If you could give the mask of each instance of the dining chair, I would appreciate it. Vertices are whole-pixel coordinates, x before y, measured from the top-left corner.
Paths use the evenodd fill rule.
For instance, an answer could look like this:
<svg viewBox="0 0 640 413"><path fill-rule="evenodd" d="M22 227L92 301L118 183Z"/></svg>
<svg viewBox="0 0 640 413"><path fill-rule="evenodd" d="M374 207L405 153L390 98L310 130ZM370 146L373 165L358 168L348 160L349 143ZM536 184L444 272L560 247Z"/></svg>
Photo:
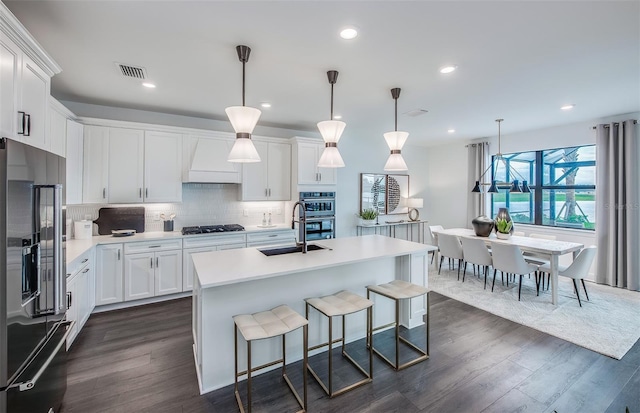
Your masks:
<svg viewBox="0 0 640 413"><path fill-rule="evenodd" d="M550 262L549 260L534 253L528 252L524 252L525 260L530 263L541 266L546 265L550 266ZM530 238L550 240L557 240L557 236L553 235L533 233L529 235ZM545 290L545 285L544 278L542 275L540 283L542 289ZM549 288L549 284L550 274L547 277L547 289Z"/></svg>
<svg viewBox="0 0 640 413"><path fill-rule="evenodd" d="M439 231L444 230L443 226L439 225L434 225L432 226L428 226L428 230L429 242L430 245L438 247L437 237L438 236L433 233ZM431 255L432 253L432 257L431 264L433 264L434 259L438 250L430 251Z"/></svg>
<svg viewBox="0 0 640 413"><path fill-rule="evenodd" d="M464 264L463 277L463 283L465 279L467 262L484 268L484 289L486 289L486 284L488 267L492 265L492 257L488 250L484 241L480 239L461 237L461 242L463 253Z"/></svg>
<svg viewBox="0 0 640 413"><path fill-rule="evenodd" d="M531 264L526 262L519 247L517 245L492 242L491 245L494 272L492 292L495 284L496 271L500 270L504 273L520 275L518 294L518 299L520 302L523 275L528 274L535 273L536 277L536 287L538 291L538 265Z"/></svg>
<svg viewBox="0 0 640 413"><path fill-rule="evenodd" d="M457 236L448 234L440 233L438 236L438 245L440 252L441 257L438 272L440 274L442 263L445 257L449 259L450 268L451 270L451 259L458 260L458 279L459 281L461 263L463 259L463 252L461 243Z"/></svg>
<svg viewBox="0 0 640 413"><path fill-rule="evenodd" d="M581 307L581 303L578 286L576 281L580 279L588 302L589 299L584 279L588 274L596 254L597 248L596 246L590 246L582 249L578 254L572 263L568 266L559 265L558 270L558 275L567 277L572 279L574 287L580 307ZM545 264L545 265L540 266L539 271L543 272L550 273L550 265Z"/></svg>

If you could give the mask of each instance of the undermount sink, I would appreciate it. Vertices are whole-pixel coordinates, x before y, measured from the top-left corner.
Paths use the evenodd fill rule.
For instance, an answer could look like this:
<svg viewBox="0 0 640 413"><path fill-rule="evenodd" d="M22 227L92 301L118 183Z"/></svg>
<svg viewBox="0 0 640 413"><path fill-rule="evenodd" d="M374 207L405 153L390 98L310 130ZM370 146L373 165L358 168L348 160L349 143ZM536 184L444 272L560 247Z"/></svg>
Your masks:
<svg viewBox="0 0 640 413"><path fill-rule="evenodd" d="M295 253L302 253L302 246L291 246L289 247L281 247L268 249L264 249L258 250L267 256L279 255ZM314 251L318 250L329 249L319 245L313 244L307 244L307 251Z"/></svg>

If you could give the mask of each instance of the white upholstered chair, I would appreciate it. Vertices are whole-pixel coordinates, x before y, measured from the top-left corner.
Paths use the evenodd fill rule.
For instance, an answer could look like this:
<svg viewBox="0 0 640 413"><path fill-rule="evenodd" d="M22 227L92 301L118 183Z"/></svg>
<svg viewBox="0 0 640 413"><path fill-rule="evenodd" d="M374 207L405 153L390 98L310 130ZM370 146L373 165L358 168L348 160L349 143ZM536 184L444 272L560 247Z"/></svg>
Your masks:
<svg viewBox="0 0 640 413"><path fill-rule="evenodd" d="M443 226L439 225L435 225L431 226L428 226L428 228L429 244L437 247L438 245L437 239L437 235L434 235L434 232L440 231L444 229ZM431 251L432 257L431 263L433 263L433 261L437 251Z"/></svg>
<svg viewBox="0 0 640 413"><path fill-rule="evenodd" d="M438 274L440 274L442 263L445 257L449 259L449 265L451 259L458 260L458 280L460 275L460 266L464 257L461 243L457 236L448 234L440 233L438 236L438 245L440 252L441 257L439 265ZM450 267L451 270L451 264Z"/></svg>
<svg viewBox="0 0 640 413"><path fill-rule="evenodd" d="M495 282L496 271L501 271L504 273L520 275L518 294L518 300L520 301L522 282L523 275L532 273L536 273L536 285L538 285L538 279L537 275L538 265L531 264L526 262L519 247L517 245L492 242L491 245L494 271L494 275L492 289L494 288Z"/></svg>
<svg viewBox="0 0 640 413"><path fill-rule="evenodd" d="M461 240L464 260L463 283L465 278L467 263L473 264L483 268L485 278L484 287L486 290L486 283L488 267L492 265L492 258L489 252L484 241L480 239L462 237Z"/></svg>
<svg viewBox="0 0 640 413"><path fill-rule="evenodd" d="M589 299L584 279L587 276L596 254L597 248L595 245L582 249L574 260L571 265L567 266L559 265L558 271L558 275L568 277L572 279L574 287L580 307L581 307L581 303L579 291L576 280L580 280L584 289L587 300ZM545 264L540 267L539 271L550 273L550 265Z"/></svg>

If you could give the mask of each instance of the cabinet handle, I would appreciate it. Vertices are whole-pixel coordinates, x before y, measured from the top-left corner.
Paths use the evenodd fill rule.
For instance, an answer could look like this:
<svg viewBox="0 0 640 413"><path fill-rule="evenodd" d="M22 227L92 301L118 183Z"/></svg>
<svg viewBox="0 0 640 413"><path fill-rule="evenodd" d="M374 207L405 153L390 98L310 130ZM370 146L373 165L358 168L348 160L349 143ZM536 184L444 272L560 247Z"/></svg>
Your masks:
<svg viewBox="0 0 640 413"><path fill-rule="evenodd" d="M271 237L276 237L279 235L275 234L274 234L267 236L273 238Z"/></svg>
<svg viewBox="0 0 640 413"><path fill-rule="evenodd" d="M150 258L150 268L153 268L153 258Z"/></svg>
<svg viewBox="0 0 640 413"><path fill-rule="evenodd" d="M142 198L142 188L139 188L139 198Z"/></svg>
<svg viewBox="0 0 640 413"><path fill-rule="evenodd" d="M26 114L26 125L27 123L26 134L25 132L24 136L30 136L31 123L30 120L31 115L30 114Z"/></svg>
<svg viewBox="0 0 640 413"><path fill-rule="evenodd" d="M159 268L159 257L156 257L156 268Z"/></svg>
<svg viewBox="0 0 640 413"><path fill-rule="evenodd" d="M102 194L103 192L103 199L106 199L106 188L103 188Z"/></svg>
<svg viewBox="0 0 640 413"><path fill-rule="evenodd" d="M17 134L22 135L26 134L25 133L26 123L26 113L22 111L18 111L18 112L21 116L21 125L22 131L18 131Z"/></svg>
<svg viewBox="0 0 640 413"><path fill-rule="evenodd" d="M71 308L72 302L72 292L67 292L67 309Z"/></svg>
<svg viewBox="0 0 640 413"><path fill-rule="evenodd" d="M148 198L149 196L149 192L147 187L145 190L145 197Z"/></svg>
<svg viewBox="0 0 640 413"><path fill-rule="evenodd" d="M81 265L82 264L88 261L88 258L85 258L85 259L81 261Z"/></svg>
<svg viewBox="0 0 640 413"><path fill-rule="evenodd" d="M86 269L82 271L82 273L86 273L91 269L87 268Z"/></svg>
<svg viewBox="0 0 640 413"><path fill-rule="evenodd" d="M268 195L270 198L271 194L271 188L269 188L268 191Z"/></svg>
<svg viewBox="0 0 640 413"><path fill-rule="evenodd" d="M321 182L322 180L322 174L320 173L318 173L319 177L318 181Z"/></svg>
<svg viewBox="0 0 640 413"><path fill-rule="evenodd" d="M268 190L269 189L265 188L265 197L268 196Z"/></svg>
<svg viewBox="0 0 640 413"><path fill-rule="evenodd" d="M117 254L117 260L120 260L121 258L121 251L122 250L118 249Z"/></svg>
<svg viewBox="0 0 640 413"><path fill-rule="evenodd" d="M151 246L147 247L149 248L159 248L162 246L160 245L153 245Z"/></svg>

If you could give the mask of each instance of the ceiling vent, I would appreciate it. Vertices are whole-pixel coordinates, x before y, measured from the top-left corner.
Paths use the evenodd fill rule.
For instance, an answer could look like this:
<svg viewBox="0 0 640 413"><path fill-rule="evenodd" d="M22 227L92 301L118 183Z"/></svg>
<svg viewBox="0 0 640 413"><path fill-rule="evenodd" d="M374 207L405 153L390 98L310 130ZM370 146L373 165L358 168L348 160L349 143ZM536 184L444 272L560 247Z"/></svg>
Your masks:
<svg viewBox="0 0 640 413"><path fill-rule="evenodd" d="M404 115L410 116L411 117L415 117L423 115L427 113L428 113L428 111L423 109L415 109L404 113Z"/></svg>
<svg viewBox="0 0 640 413"><path fill-rule="evenodd" d="M117 67L120 74L125 77L139 79L143 80L148 78L147 77L146 69L142 67L124 64L119 63L115 63Z"/></svg>

